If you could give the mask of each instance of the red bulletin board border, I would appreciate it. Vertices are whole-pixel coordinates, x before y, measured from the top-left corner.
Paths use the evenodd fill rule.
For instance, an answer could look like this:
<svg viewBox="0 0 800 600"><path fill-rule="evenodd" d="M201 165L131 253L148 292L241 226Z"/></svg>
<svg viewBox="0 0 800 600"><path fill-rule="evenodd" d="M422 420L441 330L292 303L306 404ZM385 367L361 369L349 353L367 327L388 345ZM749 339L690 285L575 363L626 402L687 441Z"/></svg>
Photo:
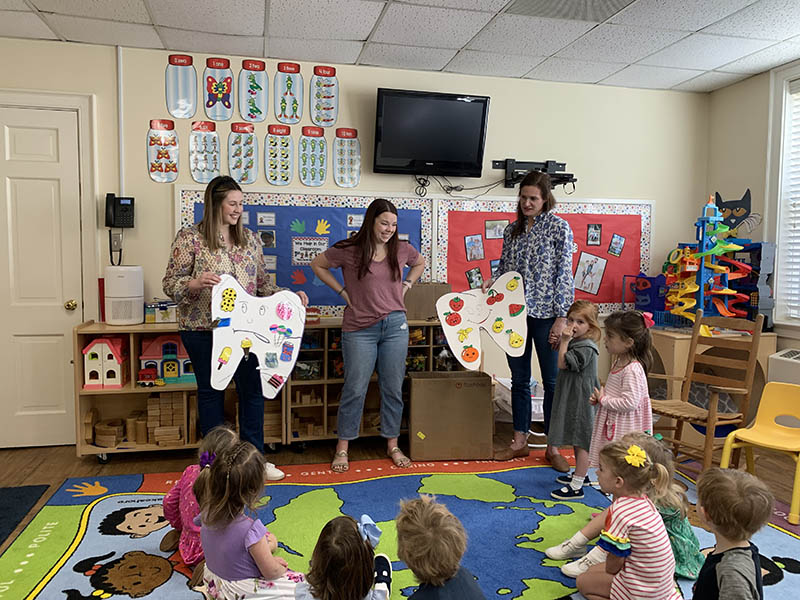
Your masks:
<svg viewBox="0 0 800 600"><path fill-rule="evenodd" d="M622 276L647 272L649 267L652 204L642 201L582 200L558 203L554 212L565 218L572 228L574 240L572 268L577 280L583 273L575 273L582 252L593 255L606 261L602 280L596 295L576 289L576 298L586 298L598 304L601 313L606 314L622 308ZM437 242L434 280L450 282L454 291L469 288L465 271L479 267L484 280L490 277L490 260L499 259L502 247L502 239L486 239L486 221L507 219L510 223L516 219L516 200L461 200L439 199L437 203ZM482 239L483 259L467 261L464 237L479 235ZM589 224L601 224L600 245L586 245ZM619 256L609 253L609 247L614 233L626 239Z"/></svg>

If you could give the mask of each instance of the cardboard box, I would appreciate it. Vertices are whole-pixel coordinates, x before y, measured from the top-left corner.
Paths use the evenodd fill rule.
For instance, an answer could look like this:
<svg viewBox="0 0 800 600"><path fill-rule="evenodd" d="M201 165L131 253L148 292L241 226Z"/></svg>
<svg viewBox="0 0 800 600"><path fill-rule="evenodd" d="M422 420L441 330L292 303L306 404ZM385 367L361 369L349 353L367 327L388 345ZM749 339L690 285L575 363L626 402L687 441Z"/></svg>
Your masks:
<svg viewBox="0 0 800 600"><path fill-rule="evenodd" d="M155 300L145 303L145 323L152 323L177 322L177 304L170 300Z"/></svg>
<svg viewBox="0 0 800 600"><path fill-rule="evenodd" d="M431 318L437 318L436 307L436 301L444 294L451 292L451 285L448 283L417 283L405 294L405 303L408 320L425 320Z"/></svg>
<svg viewBox="0 0 800 600"><path fill-rule="evenodd" d="M450 373L427 372L410 374L410 421L409 425L410 457L413 461L440 460L468 460L493 458L493 420L492 381L490 376L483 373L466 371Z"/></svg>

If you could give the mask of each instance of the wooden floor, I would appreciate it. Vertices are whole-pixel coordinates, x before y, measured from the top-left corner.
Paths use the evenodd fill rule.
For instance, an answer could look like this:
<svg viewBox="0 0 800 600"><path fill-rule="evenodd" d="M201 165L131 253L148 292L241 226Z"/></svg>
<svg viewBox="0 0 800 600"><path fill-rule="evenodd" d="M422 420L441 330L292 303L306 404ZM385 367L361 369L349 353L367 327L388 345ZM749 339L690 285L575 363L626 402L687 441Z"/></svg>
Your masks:
<svg viewBox="0 0 800 600"><path fill-rule="evenodd" d="M0 487L9 487L46 484L50 487L12 534L0 546L0 555L5 550L58 488L65 478L145 473L179 472L198 459L193 450L119 454L109 455L108 464L100 464L95 457L76 458L74 446L43 447L0 450ZM765 480L777 499L789 505L791 497L795 465L788 456L756 450L756 468L759 476ZM298 446L280 447L278 451L266 457L277 465L330 463L334 447L333 441L309 442L302 452L293 451ZM385 441L381 438L364 438L352 443L350 447L350 460L360 460L386 458ZM498 423L495 438L496 447L503 447L511 438L511 426ZM400 446L407 449L407 440L401 437Z"/></svg>

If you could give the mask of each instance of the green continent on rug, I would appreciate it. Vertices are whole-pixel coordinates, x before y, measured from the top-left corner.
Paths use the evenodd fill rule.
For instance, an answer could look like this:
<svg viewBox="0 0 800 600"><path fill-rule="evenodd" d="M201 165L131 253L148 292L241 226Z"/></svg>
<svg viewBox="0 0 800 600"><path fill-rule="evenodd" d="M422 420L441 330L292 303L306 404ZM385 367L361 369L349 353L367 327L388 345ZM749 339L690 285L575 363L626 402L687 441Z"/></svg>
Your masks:
<svg viewBox="0 0 800 600"><path fill-rule="evenodd" d="M562 541L589 520L591 513L609 504L604 495L588 488L584 502L559 502L548 499L556 474L552 469L518 462L516 466L487 462L459 463L458 473L447 463L429 463L407 471L380 469L381 461L353 462L348 482L333 477L327 468L305 466L287 467L287 479L267 487L257 514L280 542L276 553L286 559L291 569L305 573L320 530L330 519L345 514L358 518L366 512L384 531L376 551L386 553L393 561L392 597L398 600L411 594L417 585L410 570L397 558L397 538L394 520L401 499L414 498L420 493L433 494L461 519L470 537L463 563L476 577L487 598L555 600L575 593L574 580L562 576L558 567L565 561L551 561L543 550ZM170 488L178 474L75 479L66 481L0 560L0 571L6 581L0 582L0 599L37 598L75 600L86 598L202 598L187 587L189 572L176 553L161 553L158 545L168 528L159 505L163 494ZM786 597L799 582L800 539L771 527L755 537L770 570L765 598ZM121 568L146 568L151 575L134 584L115 577ZM704 546L708 532L697 531Z"/></svg>

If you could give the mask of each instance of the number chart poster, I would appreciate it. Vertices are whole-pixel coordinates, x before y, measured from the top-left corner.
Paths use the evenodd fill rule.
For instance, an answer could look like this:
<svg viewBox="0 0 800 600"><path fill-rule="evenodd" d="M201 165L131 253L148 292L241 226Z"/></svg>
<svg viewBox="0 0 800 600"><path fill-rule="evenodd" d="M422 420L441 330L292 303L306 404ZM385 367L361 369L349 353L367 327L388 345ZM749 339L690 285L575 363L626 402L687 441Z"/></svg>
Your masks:
<svg viewBox="0 0 800 600"><path fill-rule="evenodd" d="M608 313L622 308L622 276L648 271L650 259L650 226L651 204L638 202L584 201L559 203L553 211L568 222L573 232L572 263L576 299L587 299L599 305L600 313ZM437 202L437 247L436 280L449 282L454 291L480 287L482 282L493 277L501 256L504 228L516 220L517 200L456 200L444 199Z"/></svg>
<svg viewBox="0 0 800 600"><path fill-rule="evenodd" d="M322 315L341 316L345 303L335 292L316 277L310 267L311 260L335 243L356 233L361 226L367 206L373 201L374 197L278 193L244 192L244 226L256 232L262 241L266 269L268 274L278 286L297 291L303 290L308 294L311 305L319 307ZM388 198L398 209L398 235L409 242L425 256L430 256L432 239L431 226L432 209L429 201L416 198ZM179 210L176 221L179 227L199 222L203 215L203 189L183 189L178 192ZM421 280L430 281L430 267L426 266ZM330 269L341 284L341 269Z"/></svg>

